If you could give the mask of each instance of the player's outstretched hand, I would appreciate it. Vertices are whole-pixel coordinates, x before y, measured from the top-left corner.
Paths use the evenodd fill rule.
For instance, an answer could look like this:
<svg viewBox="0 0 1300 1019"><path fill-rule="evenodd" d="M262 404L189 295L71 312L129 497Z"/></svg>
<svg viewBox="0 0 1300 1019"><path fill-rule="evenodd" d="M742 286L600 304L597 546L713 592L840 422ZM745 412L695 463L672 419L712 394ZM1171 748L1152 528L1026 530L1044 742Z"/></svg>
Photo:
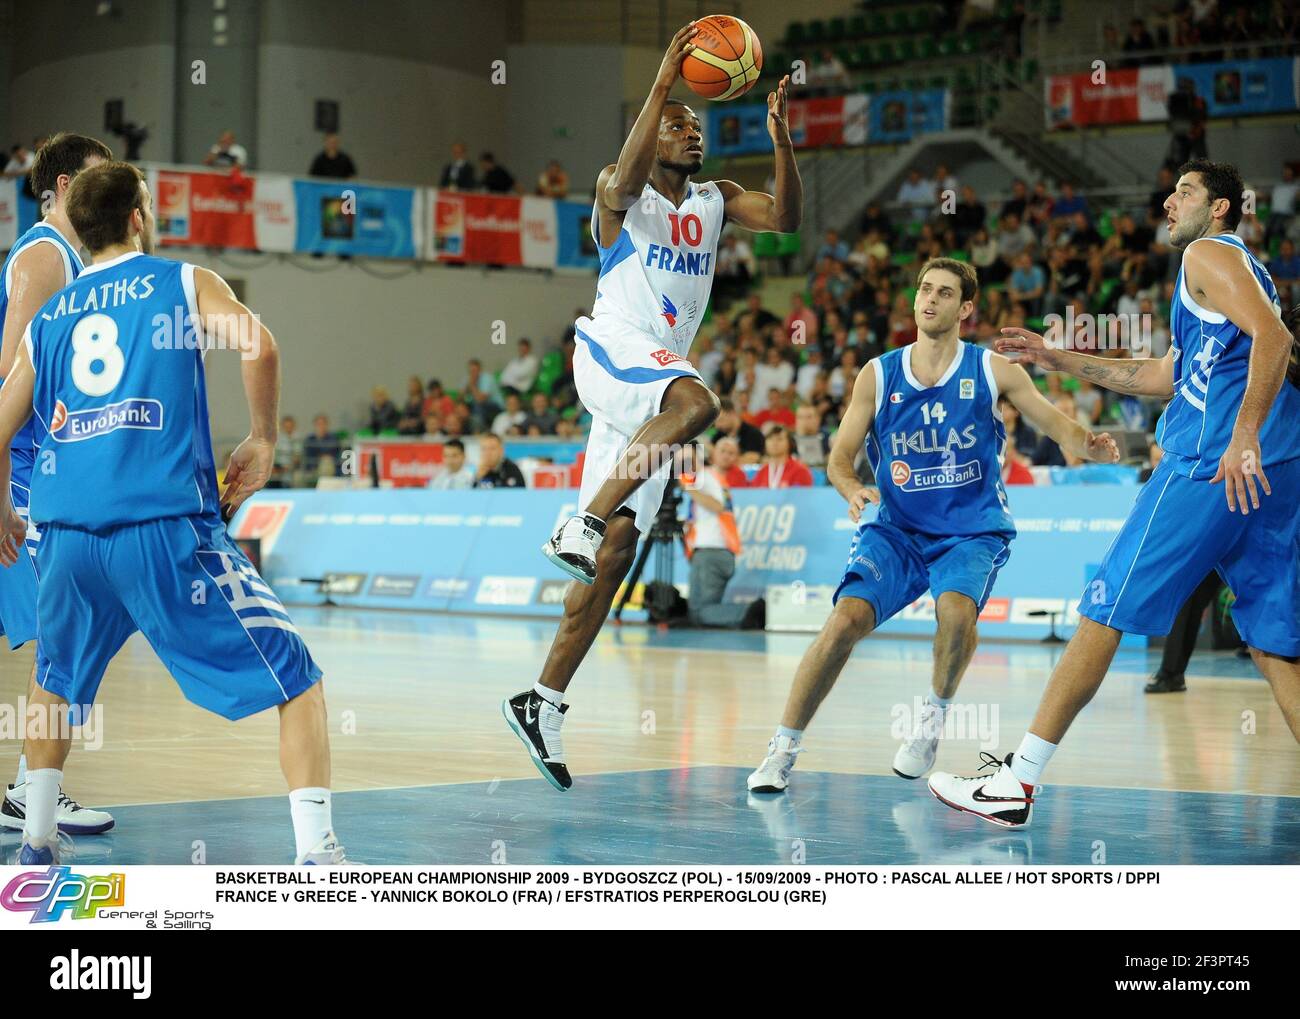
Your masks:
<svg viewBox="0 0 1300 1019"><path fill-rule="evenodd" d="M698 32L694 20L677 32L668 46L656 79L656 85L669 89L678 79L684 58L696 48L689 42Z"/></svg>
<svg viewBox="0 0 1300 1019"><path fill-rule="evenodd" d="M265 486L270 477L274 461L275 444L266 439L256 439L249 436L232 453L225 472L225 489L220 498L224 516L233 514L247 498Z"/></svg>
<svg viewBox="0 0 1300 1019"><path fill-rule="evenodd" d="M1048 344L1043 336L1026 329L1018 327L1005 327L1000 330L1002 335L995 340L994 347L995 351L1006 356L1014 363L1024 365L1037 364L1048 370L1057 370L1057 350Z"/></svg>
<svg viewBox="0 0 1300 1019"><path fill-rule="evenodd" d="M775 92L769 93L767 98L768 114L768 130L775 146L791 145L788 125L787 106L787 95L790 82L790 75L785 75L780 81Z"/></svg>
<svg viewBox="0 0 1300 1019"><path fill-rule="evenodd" d="M849 501L849 516L854 523L858 522L863 511L868 503L878 504L880 500L880 494L877 487L865 486L855 493Z"/></svg>
<svg viewBox="0 0 1300 1019"><path fill-rule="evenodd" d="M0 564L6 567L12 566L17 562L18 556L24 550L27 527L25 522L13 509L11 503L0 510Z"/></svg>
<svg viewBox="0 0 1300 1019"><path fill-rule="evenodd" d="M1118 446L1112 436L1108 433L1094 434L1089 432L1086 441L1086 458L1091 461L1101 463L1117 463L1120 459L1120 454Z"/></svg>
<svg viewBox="0 0 1300 1019"><path fill-rule="evenodd" d="M1271 495L1271 488L1262 468L1262 454L1257 435L1240 434L1234 430L1230 444L1221 459L1217 472L1211 480L1211 485L1225 480L1225 494L1230 512L1237 512L1238 506L1244 515L1260 507L1259 486L1266 495Z"/></svg>

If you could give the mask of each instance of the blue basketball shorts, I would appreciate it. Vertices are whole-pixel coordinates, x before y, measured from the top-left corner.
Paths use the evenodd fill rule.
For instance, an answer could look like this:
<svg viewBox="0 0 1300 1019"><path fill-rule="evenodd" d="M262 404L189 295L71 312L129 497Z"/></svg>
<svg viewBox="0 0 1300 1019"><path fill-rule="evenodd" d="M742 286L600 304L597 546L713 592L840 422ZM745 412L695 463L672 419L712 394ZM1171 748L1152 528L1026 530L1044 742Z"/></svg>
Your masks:
<svg viewBox="0 0 1300 1019"><path fill-rule="evenodd" d="M38 612L41 642L50 662L46 671L37 675L38 684L82 710L92 704L108 664L134 630L141 631L190 702L234 721L292 699L316 683L322 674L278 598L218 523L199 517L178 517L124 525L97 533L51 524L44 526L37 557L40 578Z"/></svg>
<svg viewBox="0 0 1300 1019"><path fill-rule="evenodd" d="M1079 604L1080 614L1116 630L1150 636L1166 636L1183 604L1210 570L1217 570L1236 598L1231 610L1237 630L1249 646L1288 658L1300 655L1300 465L1299 459L1266 468L1272 495L1261 495L1261 507L1246 514L1228 511L1223 483L1190 480L1162 462L1147 482Z"/></svg>
<svg viewBox="0 0 1300 1019"><path fill-rule="evenodd" d="M861 525L853 538L847 567L834 596L836 603L842 595L862 599L872 604L877 627L930 590L936 600L945 592L965 594L982 611L999 571L1009 558L1010 542L1005 535L932 536L906 530L878 520Z"/></svg>

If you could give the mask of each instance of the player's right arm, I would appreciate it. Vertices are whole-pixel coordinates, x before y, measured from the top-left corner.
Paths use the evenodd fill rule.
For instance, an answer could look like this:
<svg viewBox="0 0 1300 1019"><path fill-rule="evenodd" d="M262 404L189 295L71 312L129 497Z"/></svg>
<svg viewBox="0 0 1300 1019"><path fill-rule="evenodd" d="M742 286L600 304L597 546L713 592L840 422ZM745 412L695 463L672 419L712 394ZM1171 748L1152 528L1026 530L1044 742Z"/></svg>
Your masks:
<svg viewBox="0 0 1300 1019"><path fill-rule="evenodd" d="M854 463L874 422L876 391L874 370L869 362L858 374L848 408L841 422L827 461L827 478L849 504L849 516L856 523L868 502L879 503L880 497L878 489L863 484L854 467Z"/></svg>
<svg viewBox="0 0 1300 1019"><path fill-rule="evenodd" d="M62 255L53 243L34 243L15 258L10 265L10 278L9 301L4 320L3 337L0 341L0 376L7 376L14 365L24 331L41 307L67 283Z"/></svg>
<svg viewBox="0 0 1300 1019"><path fill-rule="evenodd" d="M625 211L639 201L654 164L663 110L670 91L679 76L683 59L695 48L689 41L698 31L693 21L680 30L669 44L653 86L621 151L617 162L604 170L598 179L596 201L600 209L616 212Z"/></svg>
<svg viewBox="0 0 1300 1019"><path fill-rule="evenodd" d="M1002 336L995 341L994 349L1001 354L1007 355L1013 363L1022 365L1037 364L1048 371L1063 372L1119 393L1167 399L1173 398L1174 361L1172 348L1163 358L1127 359L1104 358L1060 349L1048 344L1042 335L1017 327L1006 327L1001 330Z"/></svg>
<svg viewBox="0 0 1300 1019"><path fill-rule="evenodd" d="M195 268L195 286L199 316L209 342L221 337L236 338L241 342L220 343L220 347L239 350L242 358L242 379L249 406L251 422L249 435L232 453L225 470L225 488L220 503L231 514L252 494L265 486L271 475L278 432L278 413L280 374L278 346L271 332L263 326L257 316L238 300L224 279L208 269Z"/></svg>
<svg viewBox="0 0 1300 1019"><path fill-rule="evenodd" d="M14 511L11 495L11 459L10 446L15 435L31 416L33 407L34 381L34 369L25 345L20 345L12 368L6 375L4 385L0 389L0 564L11 567L17 560L19 552L23 550L27 528L26 522Z"/></svg>

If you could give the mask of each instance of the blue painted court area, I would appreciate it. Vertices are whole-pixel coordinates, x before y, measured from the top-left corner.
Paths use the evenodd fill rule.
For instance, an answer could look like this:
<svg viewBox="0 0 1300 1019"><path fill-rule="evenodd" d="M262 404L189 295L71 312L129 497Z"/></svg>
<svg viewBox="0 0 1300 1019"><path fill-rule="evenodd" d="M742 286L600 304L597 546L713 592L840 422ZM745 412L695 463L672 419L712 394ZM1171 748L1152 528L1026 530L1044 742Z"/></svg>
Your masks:
<svg viewBox="0 0 1300 1019"><path fill-rule="evenodd" d="M744 790L745 768L702 767L578 776L573 791L560 795L538 778L335 794L336 824L353 858L372 864L485 865L497 862L528 864L789 864L799 849L806 864L893 865L1091 864L1140 865L1167 864L1300 864L1300 797L1054 786L1045 794L1031 830L1010 833L935 802L922 783L877 776L799 772L785 796L755 796ZM283 864L293 857L285 798L279 796L113 808L119 827L108 835L77 839L75 864L190 864L196 839L204 842L207 864ZM3 842L6 854L17 845L11 833Z"/></svg>

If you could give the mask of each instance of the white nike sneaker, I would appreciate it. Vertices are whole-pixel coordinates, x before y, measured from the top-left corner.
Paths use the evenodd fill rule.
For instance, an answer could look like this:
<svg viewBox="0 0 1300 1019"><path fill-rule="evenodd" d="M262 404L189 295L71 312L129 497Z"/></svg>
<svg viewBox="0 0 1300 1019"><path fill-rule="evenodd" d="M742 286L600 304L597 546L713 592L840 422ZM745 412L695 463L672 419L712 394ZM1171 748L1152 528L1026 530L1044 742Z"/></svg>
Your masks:
<svg viewBox="0 0 1300 1019"><path fill-rule="evenodd" d="M1036 788L1022 783L1011 771L1012 753L1002 760L988 753L981 753L982 769L994 768L989 774L972 777L959 777L944 773L935 773L929 778L928 786L932 794L942 802L956 810L972 813L991 823L1008 828L1026 828L1030 825Z"/></svg>
<svg viewBox="0 0 1300 1019"><path fill-rule="evenodd" d="M928 700L923 702L920 716L911 736L903 742L896 754L893 763L893 772L900 777L911 780L921 778L933 767L937 754L937 748L944 724L944 711L940 706L932 704Z"/></svg>
<svg viewBox="0 0 1300 1019"><path fill-rule="evenodd" d="M594 582L596 571L596 554L605 534L605 524L589 514L580 514L569 518L542 547L542 551L551 562L579 582L589 585Z"/></svg>
<svg viewBox="0 0 1300 1019"><path fill-rule="evenodd" d="M87 835L104 833L115 826L115 819L107 812L84 807L69 797L60 787L56 820L59 831L72 835ZM9 785L3 802L0 806L0 827L16 830L24 829L26 814L26 783L18 785Z"/></svg>
<svg viewBox="0 0 1300 1019"><path fill-rule="evenodd" d="M797 755L806 749L786 736L774 736L769 742L767 754L760 766L747 777L747 787L750 792L761 793L779 793L786 791L790 774L794 766Z"/></svg>
<svg viewBox="0 0 1300 1019"><path fill-rule="evenodd" d="M344 865L356 866L360 865L346 858L345 850L333 832L331 831L312 849L299 856L295 861L295 865Z"/></svg>

